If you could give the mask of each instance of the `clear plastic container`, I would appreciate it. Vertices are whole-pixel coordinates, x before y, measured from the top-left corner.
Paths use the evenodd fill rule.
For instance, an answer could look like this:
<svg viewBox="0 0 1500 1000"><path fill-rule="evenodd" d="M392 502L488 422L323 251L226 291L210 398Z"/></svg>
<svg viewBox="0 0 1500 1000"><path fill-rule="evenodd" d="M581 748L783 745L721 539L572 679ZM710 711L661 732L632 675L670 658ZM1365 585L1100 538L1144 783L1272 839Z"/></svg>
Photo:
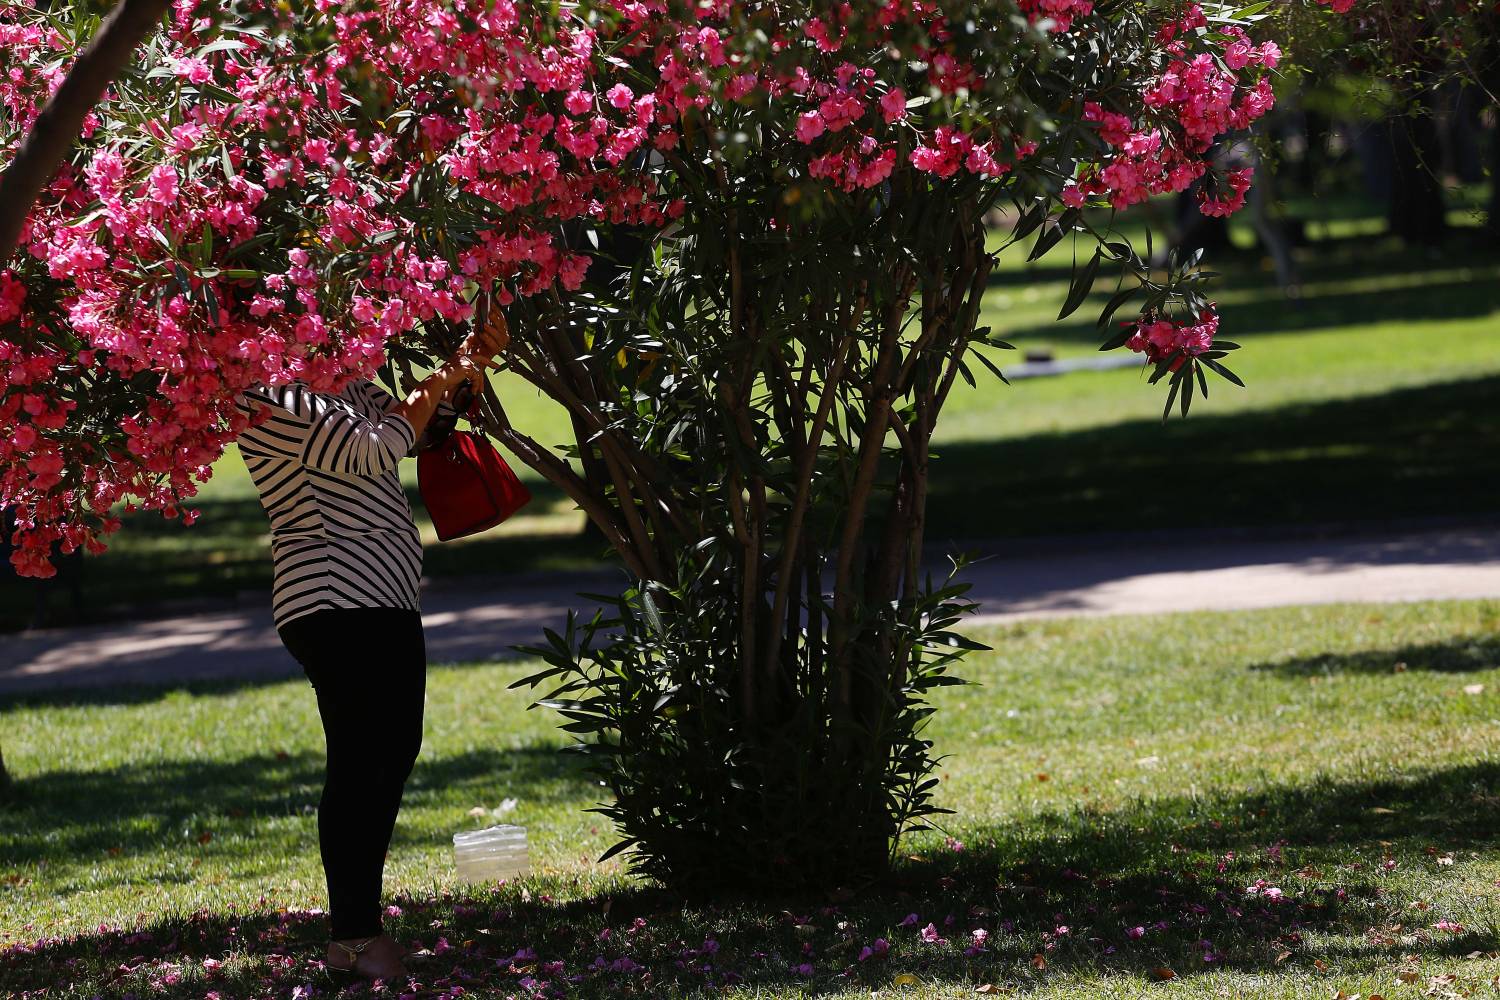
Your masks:
<svg viewBox="0 0 1500 1000"><path fill-rule="evenodd" d="M525 827L501 825L482 830L456 834L453 838L457 877L462 882L489 882L512 879L527 874L529 870L529 855Z"/></svg>

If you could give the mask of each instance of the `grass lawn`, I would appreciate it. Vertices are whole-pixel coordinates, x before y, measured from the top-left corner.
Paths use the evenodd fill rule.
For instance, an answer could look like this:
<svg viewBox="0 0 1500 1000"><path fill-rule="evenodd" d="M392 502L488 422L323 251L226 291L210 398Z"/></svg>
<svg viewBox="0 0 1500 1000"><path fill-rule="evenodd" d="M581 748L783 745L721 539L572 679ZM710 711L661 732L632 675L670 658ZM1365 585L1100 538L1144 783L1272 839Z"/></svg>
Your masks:
<svg viewBox="0 0 1500 1000"><path fill-rule="evenodd" d="M1230 360L1249 388L1215 380L1188 420L1160 421L1165 392L1146 385L1138 368L1002 383L978 368L975 388L959 385L939 422L928 522L957 538L982 539L1168 525L1189 529L1412 516L1495 514L1492 483L1500 478L1500 255L1470 225L1441 252L1413 252L1368 233L1371 207L1345 199L1308 228L1321 238L1297 252L1303 295L1288 301L1254 251L1221 254L1210 263L1226 273L1218 288L1225 337L1245 344ZM113 605L152 600L232 597L248 590L259 605L271 583L265 519L241 460L231 451L202 492L199 523L189 530L151 514L131 518L104 558L77 561L63 571L78 582L81 611L70 608L66 585L51 587L54 624L101 616ZM426 569L433 576L587 567L604 557L601 544L580 535L582 515L551 485L529 478L538 499L523 515L484 536L428 548ZM1021 253L1008 253L994 276L982 320L1024 350L1048 350L1060 356L1094 353L1100 340L1091 318L1113 290L1102 278L1094 301L1063 323L1053 322L1068 281L1066 243L1032 266ZM513 417L546 445L569 439L562 411L517 379L503 385ZM0 630L22 627L32 615L29 585L5 573L0 579ZM406 466L420 525L433 540L415 490L414 462ZM991 356L1003 368L1020 358L997 350ZM1455 224L1475 221L1456 208Z"/></svg>
<svg viewBox="0 0 1500 1000"><path fill-rule="evenodd" d="M556 721L507 688L524 663L446 666L430 673L425 742L389 860L397 934L443 952L418 976L422 996L530 996L529 976L552 996L949 997L975 995L978 986L1025 997L1224 997L1245 998L1489 996L1500 966L1500 601L1038 622L979 632L996 649L967 663L974 686L944 690L931 733L942 753L946 831L909 836L889 884L821 897L685 901L634 883L613 863L591 862L612 840L586 811L598 792L564 755ZM322 743L305 682L176 690L119 689L0 704L0 730L22 797L0 814L0 995L218 997L331 996L330 983L315 965L323 891L314 838ZM537 872L522 883L490 888L454 885L447 839L510 796L519 801L509 820L529 827ZM860 963L857 954L883 937L890 955ZM989 933L983 952L963 955L975 929ZM928 923L944 943L922 941Z"/></svg>

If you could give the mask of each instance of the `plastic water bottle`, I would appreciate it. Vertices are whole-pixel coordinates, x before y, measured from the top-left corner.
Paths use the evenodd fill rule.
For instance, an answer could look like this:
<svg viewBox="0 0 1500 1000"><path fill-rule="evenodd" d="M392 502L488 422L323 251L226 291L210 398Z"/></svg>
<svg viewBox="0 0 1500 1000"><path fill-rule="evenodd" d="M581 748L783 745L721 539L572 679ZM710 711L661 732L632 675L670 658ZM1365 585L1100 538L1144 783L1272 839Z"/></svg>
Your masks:
<svg viewBox="0 0 1500 1000"><path fill-rule="evenodd" d="M478 883L512 879L526 874L529 870L529 855L525 827L501 825L482 830L457 834L453 837L455 861L458 879L463 882Z"/></svg>

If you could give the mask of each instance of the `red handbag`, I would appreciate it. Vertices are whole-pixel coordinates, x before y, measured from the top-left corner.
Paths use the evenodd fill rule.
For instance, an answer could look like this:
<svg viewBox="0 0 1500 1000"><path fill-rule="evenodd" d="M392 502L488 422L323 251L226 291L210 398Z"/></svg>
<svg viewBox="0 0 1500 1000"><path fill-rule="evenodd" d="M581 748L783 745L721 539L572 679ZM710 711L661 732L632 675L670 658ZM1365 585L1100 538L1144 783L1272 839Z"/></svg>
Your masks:
<svg viewBox="0 0 1500 1000"><path fill-rule="evenodd" d="M486 437L470 432L454 430L442 443L421 452L418 457L419 490L440 540L449 540L484 531L503 522L531 500L532 495Z"/></svg>

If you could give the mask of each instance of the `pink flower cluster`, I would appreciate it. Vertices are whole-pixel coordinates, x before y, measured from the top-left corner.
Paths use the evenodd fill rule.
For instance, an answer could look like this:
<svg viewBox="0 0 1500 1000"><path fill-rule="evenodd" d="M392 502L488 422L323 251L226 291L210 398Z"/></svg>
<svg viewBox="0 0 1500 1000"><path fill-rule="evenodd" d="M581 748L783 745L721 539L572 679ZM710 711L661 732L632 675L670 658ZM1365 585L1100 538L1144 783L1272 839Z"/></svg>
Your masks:
<svg viewBox="0 0 1500 1000"><path fill-rule="evenodd" d="M1185 358L1197 356L1211 349L1219 327L1219 317L1211 307L1193 323L1179 322L1164 318L1152 319L1143 318L1126 344L1130 350L1145 354L1148 361L1154 365L1174 357L1173 370L1180 366Z"/></svg>
<svg viewBox="0 0 1500 1000"><path fill-rule="evenodd" d="M1045 18L1052 22L1052 30L1059 32L1066 32L1072 29L1074 17L1086 17L1093 12L1094 0L1020 0L1020 8L1035 21Z"/></svg>
<svg viewBox="0 0 1500 1000"><path fill-rule="evenodd" d="M1208 21L1199 4L1191 4L1181 17L1163 26L1158 38L1169 61L1141 95L1141 114L1135 119L1091 101L1085 107L1084 119L1095 124L1101 140L1112 152L1097 164L1085 166L1078 179L1063 190L1064 203L1076 208L1094 197L1106 197L1115 208L1125 208L1155 195L1185 191L1208 172L1208 154L1219 137L1247 128L1270 110L1275 100L1267 74L1281 59L1281 49L1272 41L1254 45L1242 28L1230 25L1218 33L1225 41L1213 51L1192 51L1201 41ZM1244 171L1225 180L1232 194L1222 198L1199 195L1205 213L1225 216L1243 206L1250 175Z"/></svg>
<svg viewBox="0 0 1500 1000"><path fill-rule="evenodd" d="M675 209L652 189L647 175L615 168L644 144L673 146L677 116L694 101L685 76L622 106L619 91L600 103L586 84L596 73L596 34L582 22L562 24L542 46L508 2L429 0L337 13L331 50L303 56L287 41L240 35L229 45L211 46L218 29L187 0L177 0L172 31L151 52L183 89L114 96L90 118L85 151L59 174L23 231L23 258L0 277L0 500L17 518L13 564L24 575L49 575L51 550L99 549L122 504L176 513L245 424L233 401L246 386L301 380L321 390L375 372L387 346L432 319L463 320L472 313L464 293L474 285L499 287L501 299L578 287L588 260L564 250L555 234L557 219L586 218L660 227ZM11 120L0 132L0 155L15 146L55 83L71 49L32 8L13 5L0 12L0 36L13 69L0 79L0 101ZM459 198L505 215L442 252L434 228L402 202L436 175L442 195L417 207L435 213ZM360 67L378 67L387 106L403 110L383 122L366 122L346 88L360 83ZM454 65L483 85L455 93ZM565 97L559 114L545 109L552 93ZM500 99L504 92L528 94L528 101Z"/></svg>
<svg viewBox="0 0 1500 1000"><path fill-rule="evenodd" d="M540 18L509 0L419 0L375 5L327 0L304 6L249 0L245 13L280 30L230 32L203 0L174 0L170 31L150 42L140 59L164 71L121 81L87 120L76 157L56 177L23 231L23 253L0 272L0 504L16 516L14 564L23 575L48 575L53 550L100 549L123 507L177 514L246 423L233 404L244 387L300 380L325 391L376 371L392 343L410 343L430 322L467 320L474 288L496 288L500 301L577 290L589 263L560 239L565 222L661 229L691 210L692 184L673 182L672 163L730 162L716 144L740 129L763 147L750 161L835 196L868 197L901 174L943 198L971 197L977 181L1037 189L1065 172L1077 178L1060 195L1068 207L1102 196L1121 206L1195 182L1215 139L1264 115L1272 100L1265 75L1280 53L1231 27L1211 37L1197 5L1178 8L1153 42L1118 69L1130 85L1051 98L1053 104L1017 113L1013 66L982 65L1010 48L978 45L930 0L855 0L816 7L704 0L687 8L660 0L596 0ZM0 39L8 66L0 81L0 163L13 151L76 51L34 5L0 6ZM1060 45L1111 25L1090 0L1020 0ZM1083 114L1102 139L1096 161L1081 164L1051 143ZM1230 174L1204 209L1224 213L1242 204L1249 175ZM1161 340L1143 325L1143 345Z"/></svg>

